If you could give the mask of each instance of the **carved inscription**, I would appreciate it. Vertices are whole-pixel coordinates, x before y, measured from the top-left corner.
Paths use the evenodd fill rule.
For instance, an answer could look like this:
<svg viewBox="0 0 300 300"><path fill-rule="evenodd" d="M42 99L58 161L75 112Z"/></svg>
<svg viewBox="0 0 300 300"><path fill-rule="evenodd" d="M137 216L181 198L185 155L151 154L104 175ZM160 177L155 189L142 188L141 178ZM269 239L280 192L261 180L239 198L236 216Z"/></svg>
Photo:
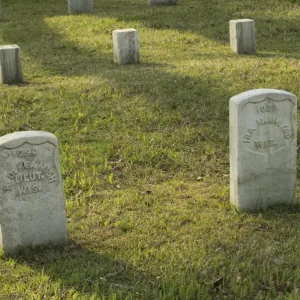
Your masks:
<svg viewBox="0 0 300 300"><path fill-rule="evenodd" d="M53 157L54 157L55 146L52 144L47 142L40 145L31 145L26 143L17 149L2 149L0 152L0 158L3 163L4 169L1 173L1 185L4 196L14 199L19 199L26 201L23 196L51 192L51 188L57 183L59 179Z"/></svg>
<svg viewBox="0 0 300 300"><path fill-rule="evenodd" d="M245 124L244 128L243 139L244 148L251 152L256 152L265 155L272 154L281 149L287 146L294 137L291 116L294 103L288 99L278 101L268 98L258 103L249 102L244 106L242 110Z"/></svg>

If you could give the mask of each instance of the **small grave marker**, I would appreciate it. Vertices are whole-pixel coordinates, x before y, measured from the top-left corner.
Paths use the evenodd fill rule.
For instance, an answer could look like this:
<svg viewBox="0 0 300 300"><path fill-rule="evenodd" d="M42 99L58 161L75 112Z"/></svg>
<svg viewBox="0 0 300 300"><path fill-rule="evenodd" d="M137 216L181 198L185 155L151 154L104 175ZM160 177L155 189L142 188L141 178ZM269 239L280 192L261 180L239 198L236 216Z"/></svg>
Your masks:
<svg viewBox="0 0 300 300"><path fill-rule="evenodd" d="M293 95L285 91L272 89L258 89L245 92L231 98L230 101L230 199L232 204L242 211L259 211L275 204L294 204L296 201L296 158L297 144L296 140L297 136L297 98Z"/></svg>
<svg viewBox="0 0 300 300"><path fill-rule="evenodd" d="M0 46L0 83L5 84L23 83L23 75L21 63L21 58L20 49L18 45L9 45L5 46Z"/></svg>
<svg viewBox="0 0 300 300"><path fill-rule="evenodd" d="M114 55L114 62L120 64L130 64L139 63L139 47L138 34L136 30L134 29L122 29L120 30L113 30L112 37L113 35Z"/></svg>
<svg viewBox="0 0 300 300"><path fill-rule="evenodd" d="M92 13L93 11L94 4L94 0L68 0L68 9L70 14L75 14L88 13Z"/></svg>
<svg viewBox="0 0 300 300"><path fill-rule="evenodd" d="M175 5L177 4L177 0L148 0L148 4L151 5Z"/></svg>
<svg viewBox="0 0 300 300"><path fill-rule="evenodd" d="M255 28L255 24L254 20L248 19L241 19L237 20L232 20L229 22L230 26L230 44L231 48L235 53L240 54L252 54L256 52Z"/></svg>
<svg viewBox="0 0 300 300"><path fill-rule="evenodd" d="M63 192L63 188L59 157L58 141L54 135L48 132L34 131L26 131L9 134L0 138L0 248L4 249L5 254L9 254L15 251L20 247L43 245L50 244L61 244L67 242L67 236L66 213Z"/></svg>

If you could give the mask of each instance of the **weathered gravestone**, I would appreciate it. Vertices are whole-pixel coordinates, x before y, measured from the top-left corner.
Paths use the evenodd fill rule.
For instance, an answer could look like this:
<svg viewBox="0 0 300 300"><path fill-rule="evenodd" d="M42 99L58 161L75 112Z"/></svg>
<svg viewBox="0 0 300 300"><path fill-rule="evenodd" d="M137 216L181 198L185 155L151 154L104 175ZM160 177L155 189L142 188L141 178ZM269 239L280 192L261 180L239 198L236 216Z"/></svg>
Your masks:
<svg viewBox="0 0 300 300"><path fill-rule="evenodd" d="M232 204L242 211L259 211L275 204L294 204L296 201L296 158L297 144L296 140L297 134L297 98L293 95L285 91L272 89L258 89L245 92L231 98L230 101L230 199Z"/></svg>
<svg viewBox="0 0 300 300"><path fill-rule="evenodd" d="M68 9L70 14L90 13L94 12L93 11L94 4L94 0L68 0Z"/></svg>
<svg viewBox="0 0 300 300"><path fill-rule="evenodd" d="M18 45L9 45L5 46L0 46L0 83L9 84L18 83L22 83L23 81L23 75L21 63L21 58L20 49Z"/></svg>
<svg viewBox="0 0 300 300"><path fill-rule="evenodd" d="M175 5L177 4L177 0L148 0L148 4L151 5Z"/></svg>
<svg viewBox="0 0 300 300"><path fill-rule="evenodd" d="M112 37L113 35L114 57L114 62L120 64L130 64L139 63L139 47L138 34L136 30L134 29L121 29L119 30L113 30Z"/></svg>
<svg viewBox="0 0 300 300"><path fill-rule="evenodd" d="M231 48L235 53L240 54L252 54L256 52L255 26L255 21L250 19L240 19L238 20L232 20L229 22L230 28L230 44Z"/></svg>
<svg viewBox="0 0 300 300"><path fill-rule="evenodd" d="M32 131L25 131L9 134L0 138L0 248L3 248L5 253L9 254L21 247L51 244L61 244L67 242L67 234L66 213L63 192L63 187L59 157L58 141L54 135L48 132Z"/></svg>

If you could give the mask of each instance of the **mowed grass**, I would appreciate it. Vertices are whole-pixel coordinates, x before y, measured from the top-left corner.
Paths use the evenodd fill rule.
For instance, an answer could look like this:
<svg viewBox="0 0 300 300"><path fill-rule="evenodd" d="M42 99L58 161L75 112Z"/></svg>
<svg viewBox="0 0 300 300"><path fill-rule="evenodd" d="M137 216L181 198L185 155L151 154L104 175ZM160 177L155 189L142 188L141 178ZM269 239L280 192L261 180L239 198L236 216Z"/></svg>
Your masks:
<svg viewBox="0 0 300 300"><path fill-rule="evenodd" d="M146 0L95 0L95 12L90 15L68 16L66 0L8 0L3 3L3 20L0 24L0 45L17 44L21 47L24 72L26 83L18 86L1 85L0 100L0 136L22 130L41 130L53 132L59 138L69 230L69 244L59 249L46 248L27 250L12 258L0 257L0 299L300 299L300 207L278 207L259 214L237 213L229 204L229 162L228 101L231 96L253 88L282 88L300 97L300 4L285 0L180 0L177 6L149 7ZM139 32L141 61L139 65L118 66L113 63L111 30L134 27ZM250 18L256 20L257 36L257 55L237 56L229 48L228 24L229 19Z"/></svg>

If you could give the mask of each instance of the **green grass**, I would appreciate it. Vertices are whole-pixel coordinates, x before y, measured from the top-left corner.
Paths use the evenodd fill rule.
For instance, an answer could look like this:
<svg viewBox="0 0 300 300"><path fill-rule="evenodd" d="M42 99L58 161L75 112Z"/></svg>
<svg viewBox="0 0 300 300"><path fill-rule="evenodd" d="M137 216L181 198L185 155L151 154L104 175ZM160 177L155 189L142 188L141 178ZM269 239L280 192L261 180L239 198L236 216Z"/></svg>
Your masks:
<svg viewBox="0 0 300 300"><path fill-rule="evenodd" d="M282 88L300 97L300 44L299 31L300 6L297 1L279 0L180 0L177 6L149 7L146 0L95 0L95 13L91 15L68 16L66 0L8 0L3 3L4 20L0 24L0 45L17 43L21 48L26 83L18 86L0 86L0 135L22 130L43 130L53 132L59 138L69 229L69 244L59 249L43 248L32 251L28 250L13 258L0 257L0 299L242 299L300 299L300 207L279 207L260 214L237 213L229 205L228 101L231 96L253 88ZM137 65L119 66L113 64L111 31L115 29L134 27L139 32L141 63ZM257 55L237 56L229 48L229 19L250 18L256 20L257 36Z"/></svg>

